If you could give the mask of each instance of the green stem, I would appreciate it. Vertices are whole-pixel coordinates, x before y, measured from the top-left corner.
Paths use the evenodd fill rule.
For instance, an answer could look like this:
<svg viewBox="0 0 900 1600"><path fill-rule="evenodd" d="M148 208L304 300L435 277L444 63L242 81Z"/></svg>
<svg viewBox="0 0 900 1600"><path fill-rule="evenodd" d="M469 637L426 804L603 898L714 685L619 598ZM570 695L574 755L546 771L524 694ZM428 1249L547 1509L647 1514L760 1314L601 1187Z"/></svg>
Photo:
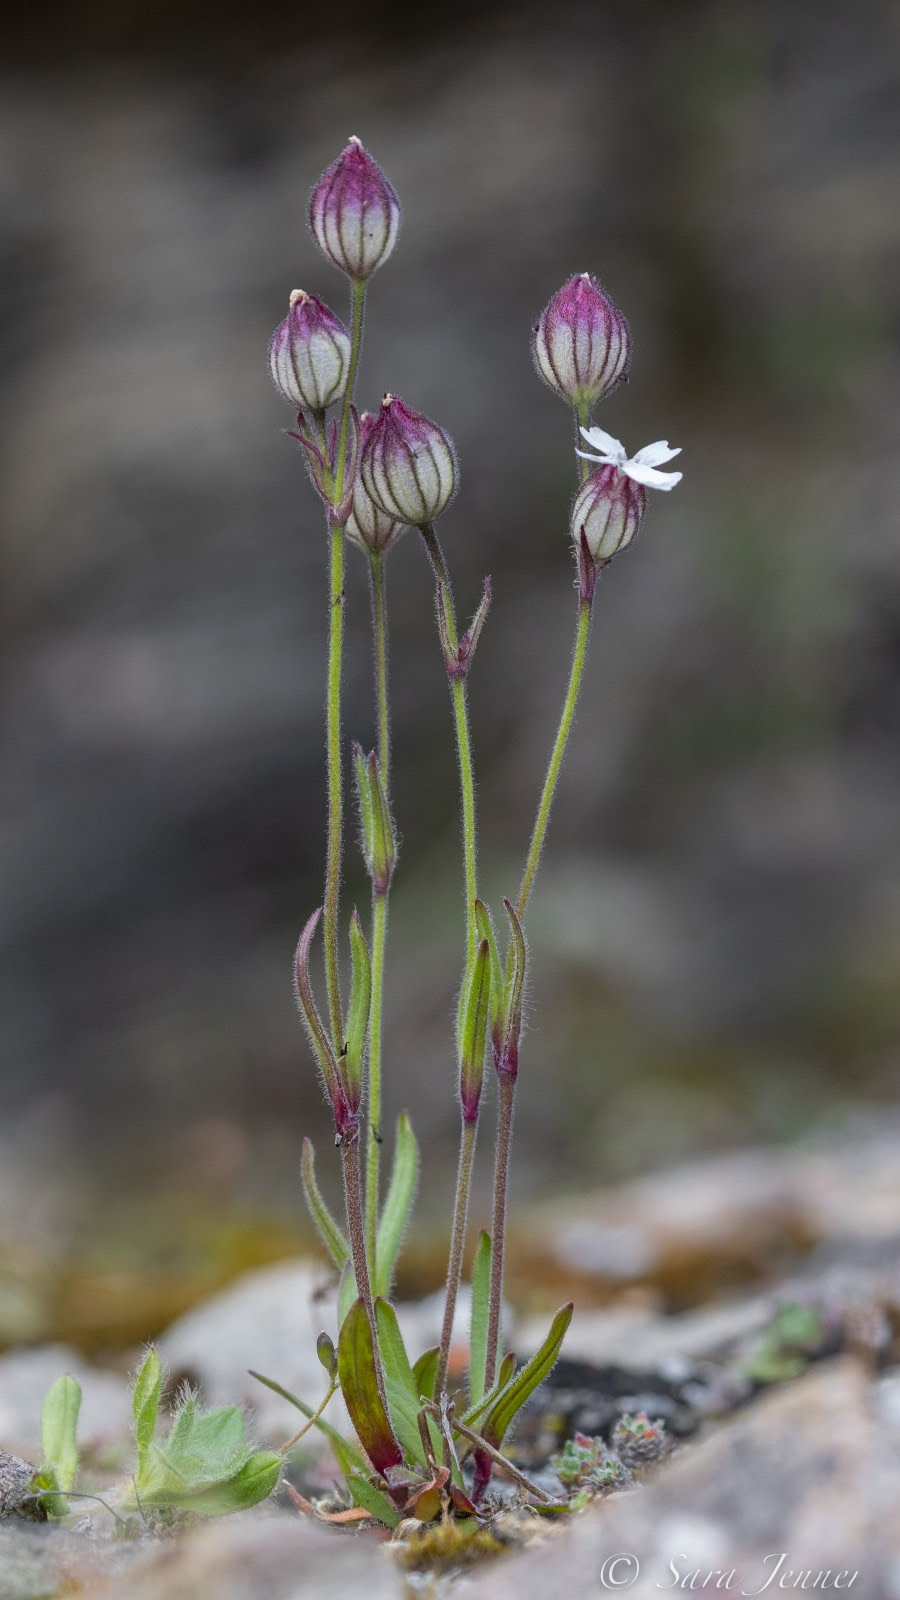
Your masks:
<svg viewBox="0 0 900 1600"><path fill-rule="evenodd" d="M373 893L372 979L368 1072L368 1135L366 1165L366 1219L368 1250L373 1272L376 1268L376 1247L379 1204L380 1170L382 1030L384 967L388 904L388 892L381 894Z"/></svg>
<svg viewBox="0 0 900 1600"><path fill-rule="evenodd" d="M523 921L543 849L551 810L579 695L586 657L591 611L591 601L580 600L574 652L567 691L561 718L549 763L533 829L516 908L519 919ZM575 409L575 426L576 446L581 444L580 427L588 425L590 406L581 405ZM589 473L589 462L580 456L578 462L579 481L583 484Z"/></svg>
<svg viewBox="0 0 900 1600"><path fill-rule="evenodd" d="M523 922L541 857L555 794L574 718L585 666L592 608L590 600L580 599L573 657L565 700L538 807L516 907L517 917ZM516 1077L506 1071L498 1074L499 1084L498 1126L494 1184L491 1271L485 1381L488 1388L494 1379L501 1320L505 1248L505 1232L509 1166L515 1098ZM576 408L575 423L576 445L580 442L580 427L587 425L591 408L583 405ZM589 462L579 457L579 481L584 483L589 471ZM512 973L513 951L511 946L507 962L507 983Z"/></svg>
<svg viewBox="0 0 900 1600"><path fill-rule="evenodd" d="M434 1393L439 1397L445 1386L447 1374L456 1304L461 1274L469 1201L471 1174L478 1123L463 1120L450 1251L446 1284L445 1304Z"/></svg>
<svg viewBox="0 0 900 1600"><path fill-rule="evenodd" d="M325 1396L317 1409L308 1419L300 1430L285 1444L279 1448L279 1453L284 1456L301 1440L320 1419L339 1387L338 1383L332 1381Z"/></svg>
<svg viewBox="0 0 900 1600"><path fill-rule="evenodd" d="M474 780L465 678L451 677L451 696L455 722L462 802L466 905L466 963L471 963L477 943L474 904L477 897L477 870ZM420 529L434 570L437 584L443 599L451 645L455 648L458 641L455 611L448 569L433 526L428 525Z"/></svg>
<svg viewBox="0 0 900 1600"><path fill-rule="evenodd" d="M495 1378L502 1308L505 1244L506 1210L515 1088L516 1079L505 1072L498 1075L498 1121L491 1239L492 1243L488 1327L486 1339L485 1392L491 1388Z"/></svg>
<svg viewBox="0 0 900 1600"><path fill-rule="evenodd" d="M370 1021L368 1087L368 1137L366 1161L366 1218L368 1247L372 1270L376 1271L376 1245L380 1193L381 1096L384 966L390 886L382 894L373 891L372 978ZM371 553L370 567L379 769L383 788L389 806L390 725L388 687L386 603L382 555Z"/></svg>
<svg viewBox="0 0 900 1600"><path fill-rule="evenodd" d="M344 599L344 533L342 525L334 521L331 526L330 610L327 697L327 763L328 797L327 849L324 906L324 940L326 980L332 1041L336 1056L343 1049L343 1028L338 955L338 919L342 856L343 805L341 734L341 689Z"/></svg>
<svg viewBox="0 0 900 1600"><path fill-rule="evenodd" d="M380 1358L376 1320L367 1253L362 1198L362 1190L358 1138L354 1138L341 1146L341 1153L348 1232L357 1291L365 1309L371 1332L377 1382L381 1398L386 1397Z"/></svg>
<svg viewBox="0 0 900 1600"><path fill-rule="evenodd" d="M370 557L371 592L375 661L376 702L378 733L378 753L380 774L385 795L389 794L390 730L388 687L386 603L383 564L383 556L373 552Z"/></svg>
<svg viewBox="0 0 900 1600"><path fill-rule="evenodd" d="M340 418L337 457L335 467L336 503L339 504L343 496L350 414L362 341L366 290L367 283L354 281L352 287L351 346L347 381Z"/></svg>
<svg viewBox="0 0 900 1600"><path fill-rule="evenodd" d="M329 600L329 637L326 736L328 795L327 849L324 907L324 934L326 981L332 1041L336 1054L343 1049L343 1025L340 989L338 925L343 835L343 794L341 738L341 695L344 597L344 534L342 525L334 519L330 523L331 553ZM352 291L353 316L348 380L342 405L334 480L335 505L339 505L343 494L350 412L361 344L366 284L354 283Z"/></svg>
<svg viewBox="0 0 900 1600"><path fill-rule="evenodd" d="M550 815L572 725L584 671L591 617L591 601L580 600L574 652L566 696L540 799L516 907L520 922L524 917L543 850Z"/></svg>

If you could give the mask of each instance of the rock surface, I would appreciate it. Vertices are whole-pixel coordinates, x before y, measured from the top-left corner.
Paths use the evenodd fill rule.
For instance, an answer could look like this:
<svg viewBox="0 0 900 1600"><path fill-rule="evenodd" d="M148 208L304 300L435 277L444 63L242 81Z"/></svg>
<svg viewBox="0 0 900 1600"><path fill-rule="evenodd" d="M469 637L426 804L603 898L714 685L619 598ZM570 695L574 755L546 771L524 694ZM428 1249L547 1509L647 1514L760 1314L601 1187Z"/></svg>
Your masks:
<svg viewBox="0 0 900 1600"><path fill-rule="evenodd" d="M692 1585L683 1577L699 1569L704 1576L691 1587L708 1594L727 1588L723 1576L734 1570L730 1592L759 1592L783 1553L784 1561L772 1589L787 1572L837 1573L860 1573L853 1590L865 1600L896 1600L900 1593L900 1426L886 1426L872 1406L872 1385L863 1367L843 1360L768 1395L753 1408L658 1470L644 1490L619 1495L587 1511L539 1548L526 1551L476 1576L467 1592L472 1600L566 1600L573 1594L598 1594L617 1586L639 1600Z"/></svg>

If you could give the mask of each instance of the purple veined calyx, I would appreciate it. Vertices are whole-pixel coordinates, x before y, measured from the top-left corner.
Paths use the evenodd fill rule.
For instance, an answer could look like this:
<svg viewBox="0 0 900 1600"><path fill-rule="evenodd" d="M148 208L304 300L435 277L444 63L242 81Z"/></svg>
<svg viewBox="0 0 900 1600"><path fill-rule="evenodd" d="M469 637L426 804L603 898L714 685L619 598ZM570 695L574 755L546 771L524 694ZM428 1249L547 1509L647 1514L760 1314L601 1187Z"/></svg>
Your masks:
<svg viewBox="0 0 900 1600"><path fill-rule="evenodd" d="M357 137L353 135L339 157L324 172L312 192L309 210L310 227L321 250L339 269L356 282L363 282L387 260L394 247L399 229L401 211L398 197L387 177Z"/></svg>
<svg viewBox="0 0 900 1600"><path fill-rule="evenodd" d="M613 301L589 273L573 275L550 300L541 315L532 335L532 354L538 374L560 397L580 408L589 408L627 378L631 357L631 340L628 322Z"/></svg>
<svg viewBox="0 0 900 1600"><path fill-rule="evenodd" d="M288 315L273 333L269 348L269 366L274 385L284 399L298 409L321 412L343 398L349 374L351 339L345 326L322 301L302 290L291 292Z"/></svg>

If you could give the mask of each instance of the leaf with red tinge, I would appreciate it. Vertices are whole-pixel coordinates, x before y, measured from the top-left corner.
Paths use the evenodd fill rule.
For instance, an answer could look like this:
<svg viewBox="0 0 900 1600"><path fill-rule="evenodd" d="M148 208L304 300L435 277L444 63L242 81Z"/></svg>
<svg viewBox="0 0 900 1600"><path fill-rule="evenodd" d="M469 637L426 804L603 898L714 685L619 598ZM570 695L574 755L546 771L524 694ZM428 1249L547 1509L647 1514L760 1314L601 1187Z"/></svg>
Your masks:
<svg viewBox="0 0 900 1600"><path fill-rule="evenodd" d="M372 1336L365 1308L358 1298L351 1307L341 1327L338 1343L338 1373L342 1394L360 1443L378 1473L384 1474L390 1467L402 1465L402 1452L394 1434L378 1386Z"/></svg>
<svg viewBox="0 0 900 1600"><path fill-rule="evenodd" d="M290 1483L285 1485L291 1498L299 1510L319 1521L341 1524L373 1520L373 1513L359 1506L351 1507L339 1512L330 1513L321 1511L299 1493Z"/></svg>

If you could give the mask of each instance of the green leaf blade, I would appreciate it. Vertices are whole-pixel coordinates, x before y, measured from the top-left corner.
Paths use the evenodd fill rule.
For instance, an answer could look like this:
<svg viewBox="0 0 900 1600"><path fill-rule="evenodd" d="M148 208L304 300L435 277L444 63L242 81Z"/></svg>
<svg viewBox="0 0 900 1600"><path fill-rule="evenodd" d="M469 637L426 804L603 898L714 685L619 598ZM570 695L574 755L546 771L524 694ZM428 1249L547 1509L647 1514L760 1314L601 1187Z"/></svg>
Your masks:
<svg viewBox="0 0 900 1600"><path fill-rule="evenodd" d="M374 1293L385 1298L389 1295L398 1257L414 1204L419 1172L419 1149L407 1112L402 1112L397 1123L394 1160L387 1194L377 1230Z"/></svg>
<svg viewBox="0 0 900 1600"><path fill-rule="evenodd" d="M414 1371L409 1361L394 1309L386 1300L379 1298L375 1302L376 1321L389 1411L395 1433L402 1447L407 1460L425 1467L426 1461L417 1419L420 1408L420 1401Z"/></svg>
<svg viewBox="0 0 900 1600"><path fill-rule="evenodd" d="M490 1235L483 1230L480 1234L472 1271L472 1308L471 1315L469 1396L470 1406L483 1398L487 1353L487 1338L489 1321L491 1262L492 1247Z"/></svg>
<svg viewBox="0 0 900 1600"><path fill-rule="evenodd" d="M558 1309L547 1336L541 1347L517 1375L494 1405L481 1432L488 1442L499 1449L513 1419L529 1397L548 1374L557 1360L562 1342L572 1318L574 1307L571 1302Z"/></svg>
<svg viewBox="0 0 900 1600"><path fill-rule="evenodd" d="M304 1136L301 1163L301 1181L308 1210L321 1239L338 1270L342 1271L351 1254L349 1244L342 1231L333 1217L318 1186L315 1170L315 1152L311 1141Z"/></svg>
<svg viewBox="0 0 900 1600"><path fill-rule="evenodd" d="M155 1430L163 1381L163 1368L157 1351L150 1347L135 1380L132 1398L132 1408L137 1449L139 1472L146 1459Z"/></svg>
<svg viewBox="0 0 900 1600"><path fill-rule="evenodd" d="M45 1461L53 1470L58 1487L64 1491L72 1490L76 1479L78 1463L77 1426L83 1394L77 1380L67 1374L55 1380L48 1391L43 1403L41 1415L41 1440Z"/></svg>
<svg viewBox="0 0 900 1600"><path fill-rule="evenodd" d="M401 1516L387 1495L361 1474L348 1474L347 1479L347 1487L353 1503L370 1512L376 1519L392 1529L396 1528L401 1520Z"/></svg>
<svg viewBox="0 0 900 1600"><path fill-rule="evenodd" d="M383 1474L392 1466L402 1465L403 1457L378 1387L372 1334L362 1300L356 1299L341 1327L338 1344L338 1372L342 1395L360 1442L376 1471Z"/></svg>

